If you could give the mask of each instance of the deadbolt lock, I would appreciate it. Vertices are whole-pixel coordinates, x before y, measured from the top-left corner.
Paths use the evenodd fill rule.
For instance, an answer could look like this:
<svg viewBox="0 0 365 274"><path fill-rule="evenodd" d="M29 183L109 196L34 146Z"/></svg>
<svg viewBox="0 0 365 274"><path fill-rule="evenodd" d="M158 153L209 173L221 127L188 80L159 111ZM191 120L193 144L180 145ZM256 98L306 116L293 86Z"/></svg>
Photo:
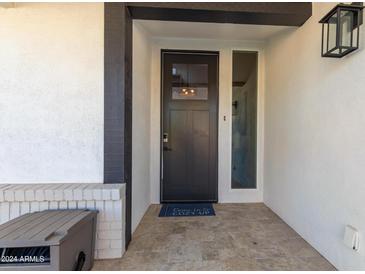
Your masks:
<svg viewBox="0 0 365 274"><path fill-rule="evenodd" d="M168 133L163 133L163 141L164 143L168 143Z"/></svg>

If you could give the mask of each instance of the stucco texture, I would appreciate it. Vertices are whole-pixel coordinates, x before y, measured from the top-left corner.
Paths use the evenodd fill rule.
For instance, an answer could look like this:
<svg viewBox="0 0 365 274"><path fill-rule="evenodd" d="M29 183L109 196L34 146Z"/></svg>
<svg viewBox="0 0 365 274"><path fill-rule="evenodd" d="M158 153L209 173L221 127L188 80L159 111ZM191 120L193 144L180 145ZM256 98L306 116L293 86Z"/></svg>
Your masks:
<svg viewBox="0 0 365 274"><path fill-rule="evenodd" d="M365 249L362 248L357 252L345 246L343 240L345 225L352 225L360 231L360 236L365 230L365 211L364 207L365 187L363 173L365 162L365 107L365 52L364 48L365 34L363 26L360 34L361 48L352 54L340 59L321 57L321 26L318 22L336 3L313 3L313 16L301 27L296 30L284 32L270 41L267 50L265 113L264 201L267 205L340 270L365 270ZM360 246L364 246L364 239L361 235Z"/></svg>
<svg viewBox="0 0 365 274"><path fill-rule="evenodd" d="M102 182L103 178L103 33L104 8L102 3L86 4L41 4L17 3L9 8L0 7L0 93L0 183L85 182L89 183Z"/></svg>

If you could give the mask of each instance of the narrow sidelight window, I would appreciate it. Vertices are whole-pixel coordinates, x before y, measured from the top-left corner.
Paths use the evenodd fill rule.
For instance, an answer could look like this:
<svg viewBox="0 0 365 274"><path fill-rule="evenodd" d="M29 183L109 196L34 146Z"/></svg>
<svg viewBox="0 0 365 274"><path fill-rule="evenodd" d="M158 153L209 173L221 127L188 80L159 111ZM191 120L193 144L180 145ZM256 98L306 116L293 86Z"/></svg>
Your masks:
<svg viewBox="0 0 365 274"><path fill-rule="evenodd" d="M232 136L231 187L234 189L252 189L256 188L256 157L257 151L256 147L257 131L257 52L253 52L233 51L232 88Z"/></svg>

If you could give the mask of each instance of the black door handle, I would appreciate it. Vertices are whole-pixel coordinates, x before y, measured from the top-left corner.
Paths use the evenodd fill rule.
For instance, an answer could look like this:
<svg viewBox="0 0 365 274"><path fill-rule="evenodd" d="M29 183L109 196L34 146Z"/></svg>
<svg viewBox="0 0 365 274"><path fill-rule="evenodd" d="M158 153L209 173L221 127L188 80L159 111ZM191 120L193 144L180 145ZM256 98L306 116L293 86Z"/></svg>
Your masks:
<svg viewBox="0 0 365 274"><path fill-rule="evenodd" d="M172 151L172 149L164 146L163 149L165 151Z"/></svg>

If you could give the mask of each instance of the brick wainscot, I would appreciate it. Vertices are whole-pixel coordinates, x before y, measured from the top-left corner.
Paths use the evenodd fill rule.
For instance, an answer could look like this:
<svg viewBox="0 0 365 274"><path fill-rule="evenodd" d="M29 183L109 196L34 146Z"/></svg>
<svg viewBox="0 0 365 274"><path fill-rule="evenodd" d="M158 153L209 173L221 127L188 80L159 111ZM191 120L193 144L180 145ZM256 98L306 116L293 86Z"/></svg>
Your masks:
<svg viewBox="0 0 365 274"><path fill-rule="evenodd" d="M27 213L51 209L85 209L98 210L95 252L95 259L121 258L125 250L125 184L0 184L0 224L4 223L19 216Z"/></svg>

